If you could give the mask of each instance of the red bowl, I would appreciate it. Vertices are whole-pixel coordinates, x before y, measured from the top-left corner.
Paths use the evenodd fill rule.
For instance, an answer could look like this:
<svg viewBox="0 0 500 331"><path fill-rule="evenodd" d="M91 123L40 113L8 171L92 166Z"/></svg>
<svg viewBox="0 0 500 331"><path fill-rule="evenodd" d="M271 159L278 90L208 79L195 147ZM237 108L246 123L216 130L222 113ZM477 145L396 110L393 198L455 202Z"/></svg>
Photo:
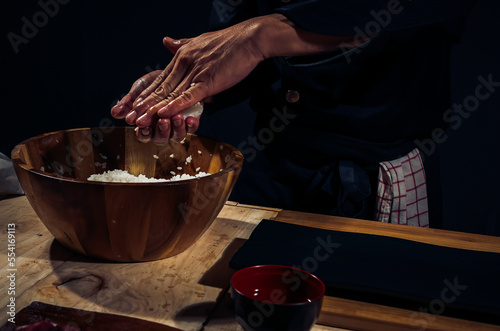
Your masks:
<svg viewBox="0 0 500 331"><path fill-rule="evenodd" d="M316 321L319 315L325 291L325 285L318 277L306 271L286 266L274 265L258 265L239 270L231 277L231 295L233 300L236 319L245 330L310 330Z"/></svg>

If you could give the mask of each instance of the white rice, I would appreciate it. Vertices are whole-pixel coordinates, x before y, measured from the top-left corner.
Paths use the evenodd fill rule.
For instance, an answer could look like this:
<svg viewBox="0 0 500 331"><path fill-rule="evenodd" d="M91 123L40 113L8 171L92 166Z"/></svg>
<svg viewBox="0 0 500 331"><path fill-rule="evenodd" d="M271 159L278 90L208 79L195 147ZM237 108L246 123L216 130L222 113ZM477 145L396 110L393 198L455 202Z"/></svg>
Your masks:
<svg viewBox="0 0 500 331"><path fill-rule="evenodd" d="M194 105L181 112L182 116L183 114L184 119L191 116L196 118L202 114L204 109L200 102L199 102Z"/></svg>
<svg viewBox="0 0 500 331"><path fill-rule="evenodd" d="M192 179L210 175L210 173L200 172L194 175L183 174L179 174L175 175L175 172L170 172L174 175L171 179L155 178L149 178L141 174L137 176L131 175L128 171L116 169L117 170L109 170L101 174L93 174L86 179L90 181L109 182L132 183L162 182L165 182L183 180Z"/></svg>

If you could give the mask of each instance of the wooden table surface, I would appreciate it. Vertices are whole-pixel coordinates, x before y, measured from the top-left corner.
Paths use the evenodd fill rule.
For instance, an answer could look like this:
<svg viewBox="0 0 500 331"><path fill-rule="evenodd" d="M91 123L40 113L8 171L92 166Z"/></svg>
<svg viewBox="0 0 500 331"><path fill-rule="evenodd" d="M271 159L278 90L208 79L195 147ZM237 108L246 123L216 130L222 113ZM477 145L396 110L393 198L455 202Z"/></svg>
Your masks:
<svg viewBox="0 0 500 331"><path fill-rule="evenodd" d="M8 224L15 224L15 302L16 312L36 301L94 312L102 312L128 316L159 323L183 330L242 330L233 317L228 290L230 277L234 271L228 267L228 261L262 219L270 219L297 224L342 231L376 234L396 237L439 245L500 253L500 238L437 230L427 229L287 211L239 204L228 202L206 233L191 247L179 255L159 261L140 263L112 263L90 259L71 252L57 243L35 214L25 196L0 200L0 223L2 227L0 254L0 326L7 321L8 304L10 299L8 277L12 272L8 262L7 232ZM372 330L421 330L422 324L411 323L411 311L326 296L318 323L312 330L344 330L349 329ZM500 330L500 327L434 315L426 321L426 330Z"/></svg>

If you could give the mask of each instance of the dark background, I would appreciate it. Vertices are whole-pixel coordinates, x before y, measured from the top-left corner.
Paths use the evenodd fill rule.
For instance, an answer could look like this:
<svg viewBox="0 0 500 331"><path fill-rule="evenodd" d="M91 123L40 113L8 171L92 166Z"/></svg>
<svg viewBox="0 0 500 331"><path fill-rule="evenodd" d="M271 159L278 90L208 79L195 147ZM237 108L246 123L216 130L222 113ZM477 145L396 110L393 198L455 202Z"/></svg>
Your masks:
<svg viewBox="0 0 500 331"><path fill-rule="evenodd" d="M149 71L164 68L172 57L160 42L164 35L176 38L195 36L207 30L212 1L135 1L107 2L72 0L51 7L53 17L43 17L41 3L58 3L51 1L23 1L2 3L2 68L0 86L2 105L1 111L3 127L0 134L0 152L10 156L11 149L19 142L34 135L61 129L96 126L103 120L112 120L115 125L124 125L124 122L112 119L108 111L128 90L135 80ZM444 200L444 227L451 230L500 235L500 171L500 87L488 99L481 102L478 108L455 129L448 130L446 141L437 145L443 169L442 185ZM480 0L469 20L462 43L454 48L452 56L452 103L461 104L467 96L474 95L479 76L488 77L491 73L493 81L500 82L500 49L498 45L500 6L497 0ZM238 146L250 133L253 115L243 103L211 116L204 114L198 134L213 137ZM9 32L22 36L25 21L33 22L36 17L39 25L15 52L8 38Z"/></svg>

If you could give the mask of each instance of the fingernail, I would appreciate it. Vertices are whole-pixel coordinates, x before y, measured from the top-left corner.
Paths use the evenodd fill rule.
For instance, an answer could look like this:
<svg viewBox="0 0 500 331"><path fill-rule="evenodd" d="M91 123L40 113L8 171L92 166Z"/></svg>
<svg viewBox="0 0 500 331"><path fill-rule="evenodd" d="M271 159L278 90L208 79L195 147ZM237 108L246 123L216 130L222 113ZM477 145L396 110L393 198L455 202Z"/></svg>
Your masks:
<svg viewBox="0 0 500 331"><path fill-rule="evenodd" d="M168 131L169 127L168 123L164 123L166 124L160 124L158 127L160 131Z"/></svg>
<svg viewBox="0 0 500 331"><path fill-rule="evenodd" d="M147 115L148 114L143 114L143 115L139 117L136 121L137 124L141 124L139 123L143 121L146 119Z"/></svg>
<svg viewBox="0 0 500 331"><path fill-rule="evenodd" d="M150 133L150 129L148 128L145 128L141 129L141 134L144 136L148 136Z"/></svg>
<svg viewBox="0 0 500 331"><path fill-rule="evenodd" d="M126 120L129 121L134 121L136 117L137 113L134 111L130 112L126 117Z"/></svg>
<svg viewBox="0 0 500 331"><path fill-rule="evenodd" d="M193 124L189 122L188 124L187 122L187 127L190 128L194 127L193 126Z"/></svg>
<svg viewBox="0 0 500 331"><path fill-rule="evenodd" d="M157 115L161 117L166 110L166 106L165 106L161 108L160 108L157 113Z"/></svg>
<svg viewBox="0 0 500 331"><path fill-rule="evenodd" d="M179 119L175 119L173 122L174 126L177 127L181 126L182 121Z"/></svg>

